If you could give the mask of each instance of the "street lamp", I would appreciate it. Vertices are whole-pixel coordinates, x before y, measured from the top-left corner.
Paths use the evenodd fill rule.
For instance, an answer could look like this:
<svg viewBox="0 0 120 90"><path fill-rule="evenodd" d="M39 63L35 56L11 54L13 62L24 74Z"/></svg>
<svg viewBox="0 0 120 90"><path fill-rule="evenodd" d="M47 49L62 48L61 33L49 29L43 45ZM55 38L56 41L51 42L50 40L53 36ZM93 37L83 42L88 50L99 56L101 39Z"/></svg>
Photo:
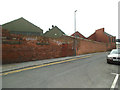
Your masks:
<svg viewBox="0 0 120 90"><path fill-rule="evenodd" d="M76 37L76 14L77 10L75 10L74 13L74 25L75 37L74 45L75 53L75 57L76 55L76 42L77 44Z"/></svg>

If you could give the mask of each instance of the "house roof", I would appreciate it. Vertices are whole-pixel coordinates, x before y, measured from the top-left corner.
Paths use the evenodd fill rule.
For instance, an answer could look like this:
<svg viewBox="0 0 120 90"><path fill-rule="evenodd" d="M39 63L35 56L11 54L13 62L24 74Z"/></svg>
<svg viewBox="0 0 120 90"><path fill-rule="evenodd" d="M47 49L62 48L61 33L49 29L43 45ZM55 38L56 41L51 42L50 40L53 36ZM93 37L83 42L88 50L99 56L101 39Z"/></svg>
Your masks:
<svg viewBox="0 0 120 90"><path fill-rule="evenodd" d="M76 32L71 35L71 36L75 36L76 34L76 37L85 38L87 38L80 33L81 32L76 31Z"/></svg>
<svg viewBox="0 0 120 90"><path fill-rule="evenodd" d="M37 32L41 33L44 31L42 29L33 24L22 17L21 18L14 20L10 22L6 23L2 25L2 28L5 29L9 30L11 32Z"/></svg>
<svg viewBox="0 0 120 90"><path fill-rule="evenodd" d="M51 27L53 28L48 30L50 31L46 31L44 34L44 36L49 37L61 37L61 36L66 34L60 29L56 26L53 26L55 27Z"/></svg>
<svg viewBox="0 0 120 90"><path fill-rule="evenodd" d="M106 32L104 32L107 36L113 37L115 37L111 35Z"/></svg>

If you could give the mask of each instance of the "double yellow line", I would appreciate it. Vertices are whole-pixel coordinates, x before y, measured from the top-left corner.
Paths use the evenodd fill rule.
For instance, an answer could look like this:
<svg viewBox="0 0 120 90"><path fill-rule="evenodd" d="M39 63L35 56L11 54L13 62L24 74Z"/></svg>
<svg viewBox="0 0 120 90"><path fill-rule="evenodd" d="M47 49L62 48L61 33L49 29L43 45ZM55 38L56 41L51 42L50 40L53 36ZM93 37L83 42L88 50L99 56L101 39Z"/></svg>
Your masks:
<svg viewBox="0 0 120 90"><path fill-rule="evenodd" d="M71 61L85 58L90 57L93 55L89 55L87 56L86 56L78 58L71 59L59 61L60 62L53 62L46 64L35 66L22 69L11 71L3 73L0 74L0 76L6 75L19 72L27 70L29 70L42 67L47 66L58 64Z"/></svg>

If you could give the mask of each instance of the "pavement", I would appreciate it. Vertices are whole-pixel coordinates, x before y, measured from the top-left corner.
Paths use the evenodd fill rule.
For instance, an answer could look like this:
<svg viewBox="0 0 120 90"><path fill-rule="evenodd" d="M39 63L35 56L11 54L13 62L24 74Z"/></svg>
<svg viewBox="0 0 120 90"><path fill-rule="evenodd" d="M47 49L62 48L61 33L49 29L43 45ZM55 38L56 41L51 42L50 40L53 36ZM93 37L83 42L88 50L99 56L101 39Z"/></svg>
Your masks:
<svg viewBox="0 0 120 90"><path fill-rule="evenodd" d="M115 86L113 87L116 88L120 85L118 85L117 85L113 82L115 81L119 84L118 81L118 79L115 79L118 72L118 68L120 68L120 66L106 63L106 53L105 52L101 53L87 54L74 57L56 58L54 62L53 63L48 62L40 63L36 63L36 65L39 64L43 64L45 65L40 65L22 69L16 70L14 70L15 72L10 71L5 75L2 76L2 87L4 88L111 88L111 86ZM114 90L115 89L110 89L112 90ZM83 56L85 58L82 58ZM46 64L44 64L44 63L48 63ZM79 58L80 56L81 58ZM52 58L51 60L53 60ZM64 64L63 62L64 60ZM26 61L25 63L27 63ZM93 89L95 90L97 89ZM88 56L90 57L87 57ZM71 59L72 58L74 59Z"/></svg>
<svg viewBox="0 0 120 90"><path fill-rule="evenodd" d="M0 73L5 72L6 72L10 71L24 68L34 66L45 64L55 62L69 59L83 57L83 56L92 55L90 54L83 54L85 55L72 56L59 58L47 59L34 61L24 62L19 63L7 64L2 65L2 72L0 72ZM96 53L91 53L94 54Z"/></svg>

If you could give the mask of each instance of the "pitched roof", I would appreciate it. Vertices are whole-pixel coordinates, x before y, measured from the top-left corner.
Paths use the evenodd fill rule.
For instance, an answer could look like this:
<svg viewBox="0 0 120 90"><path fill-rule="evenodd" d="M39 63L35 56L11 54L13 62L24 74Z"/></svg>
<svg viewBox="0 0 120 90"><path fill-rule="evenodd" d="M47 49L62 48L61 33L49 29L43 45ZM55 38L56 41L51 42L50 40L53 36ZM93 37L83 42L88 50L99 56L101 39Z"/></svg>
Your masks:
<svg viewBox="0 0 120 90"><path fill-rule="evenodd" d="M3 29L6 29L12 32L37 32L41 33L44 31L42 29L33 24L22 17L20 18L4 24L2 26Z"/></svg>
<svg viewBox="0 0 120 90"><path fill-rule="evenodd" d="M76 32L71 35L71 36L75 36L76 34L76 37L85 38L86 38L86 37L82 35L82 34L77 31Z"/></svg>
<svg viewBox="0 0 120 90"><path fill-rule="evenodd" d="M44 36L49 37L61 37L61 36L66 34L60 29L56 26L53 26L55 27L51 27L53 28L48 30L50 31L46 31L44 34Z"/></svg>
<svg viewBox="0 0 120 90"><path fill-rule="evenodd" d="M107 36L113 37L115 37L111 35L106 32L104 32Z"/></svg>

